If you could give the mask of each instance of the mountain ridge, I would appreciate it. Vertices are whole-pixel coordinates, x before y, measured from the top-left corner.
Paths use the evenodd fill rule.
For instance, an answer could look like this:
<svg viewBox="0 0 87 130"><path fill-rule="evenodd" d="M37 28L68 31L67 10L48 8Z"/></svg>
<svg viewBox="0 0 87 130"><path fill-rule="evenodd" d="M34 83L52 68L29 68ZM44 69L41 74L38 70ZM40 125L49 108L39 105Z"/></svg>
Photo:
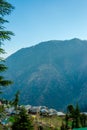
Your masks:
<svg viewBox="0 0 87 130"><path fill-rule="evenodd" d="M44 43L44 44L48 42L62 42L69 41L73 41L78 40L76 41L80 41L84 42L82 41L87 42L87 40L83 40L78 38L73 38L69 40L68 39L64 40L49 40L41 42L38 43L38 44L30 46L31 47L25 47L18 50L6 58L7 59L11 56L15 54L15 53L25 49L28 49L36 46Z"/></svg>

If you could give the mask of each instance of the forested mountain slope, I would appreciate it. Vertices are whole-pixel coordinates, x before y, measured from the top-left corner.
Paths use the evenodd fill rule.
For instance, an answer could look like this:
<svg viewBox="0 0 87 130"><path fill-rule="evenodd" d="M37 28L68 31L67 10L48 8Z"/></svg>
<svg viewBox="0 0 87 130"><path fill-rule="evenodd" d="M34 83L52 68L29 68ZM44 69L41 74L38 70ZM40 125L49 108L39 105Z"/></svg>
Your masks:
<svg viewBox="0 0 87 130"><path fill-rule="evenodd" d="M10 87L4 90L4 92L3 96L11 100L17 90L20 90L20 103L24 104L39 105L44 105L50 107L56 108L58 110L64 110L67 105L68 104L75 103L79 102L82 107L86 105L87 103L87 98L86 100L87 94L87 41L83 41L75 38L75 39L68 40L62 41L56 41L58 40L43 42L39 44L28 48L24 48L11 55L11 56L6 59L6 64L9 68L5 75L7 77L14 81L14 84Z"/></svg>

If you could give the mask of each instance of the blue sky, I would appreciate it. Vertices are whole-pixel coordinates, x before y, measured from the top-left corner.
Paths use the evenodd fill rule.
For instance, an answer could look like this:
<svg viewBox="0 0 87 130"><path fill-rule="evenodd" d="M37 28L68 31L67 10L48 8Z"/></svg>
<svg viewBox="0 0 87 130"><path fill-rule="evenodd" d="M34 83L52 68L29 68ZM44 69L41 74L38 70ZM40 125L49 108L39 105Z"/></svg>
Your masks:
<svg viewBox="0 0 87 130"><path fill-rule="evenodd" d="M7 53L6 56L7 56L22 48L31 46L39 43L39 42L51 40L60 40L71 39L76 37L82 39L87 39L87 0L6 0L10 3L15 6L15 10L11 13L11 15L6 18L11 22L8 24L6 24L7 29L12 31L16 34L15 35L10 42L5 42L5 43L4 47Z"/></svg>

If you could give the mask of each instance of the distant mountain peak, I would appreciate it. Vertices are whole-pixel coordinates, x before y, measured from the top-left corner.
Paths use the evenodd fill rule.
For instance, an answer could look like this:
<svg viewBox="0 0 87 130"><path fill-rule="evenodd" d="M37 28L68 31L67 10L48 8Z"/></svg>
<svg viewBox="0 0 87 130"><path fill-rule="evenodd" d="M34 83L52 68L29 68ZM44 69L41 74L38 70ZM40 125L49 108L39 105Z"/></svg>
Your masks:
<svg viewBox="0 0 87 130"><path fill-rule="evenodd" d="M76 41L80 41L82 40L78 38L74 38L70 40Z"/></svg>

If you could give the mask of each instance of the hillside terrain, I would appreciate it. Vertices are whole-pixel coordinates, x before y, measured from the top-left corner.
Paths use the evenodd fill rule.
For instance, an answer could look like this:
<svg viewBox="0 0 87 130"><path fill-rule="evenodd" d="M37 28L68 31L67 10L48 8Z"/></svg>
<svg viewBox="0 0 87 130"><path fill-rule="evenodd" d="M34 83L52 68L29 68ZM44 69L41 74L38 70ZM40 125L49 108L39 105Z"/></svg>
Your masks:
<svg viewBox="0 0 87 130"><path fill-rule="evenodd" d="M60 110L65 110L66 106L69 104L74 104L78 102L80 104L81 108L84 108L87 104L87 98L86 100L87 94L87 41L74 38L76 39L61 41L54 40L52 41L43 42L37 45L27 48L23 48L10 56L6 59L6 64L8 68L7 72L5 72L5 76L14 81L14 84L4 90L3 97L4 97L11 100L14 96L17 90L20 90L20 102L21 104L25 104L38 105L38 106L43 105Z"/></svg>

